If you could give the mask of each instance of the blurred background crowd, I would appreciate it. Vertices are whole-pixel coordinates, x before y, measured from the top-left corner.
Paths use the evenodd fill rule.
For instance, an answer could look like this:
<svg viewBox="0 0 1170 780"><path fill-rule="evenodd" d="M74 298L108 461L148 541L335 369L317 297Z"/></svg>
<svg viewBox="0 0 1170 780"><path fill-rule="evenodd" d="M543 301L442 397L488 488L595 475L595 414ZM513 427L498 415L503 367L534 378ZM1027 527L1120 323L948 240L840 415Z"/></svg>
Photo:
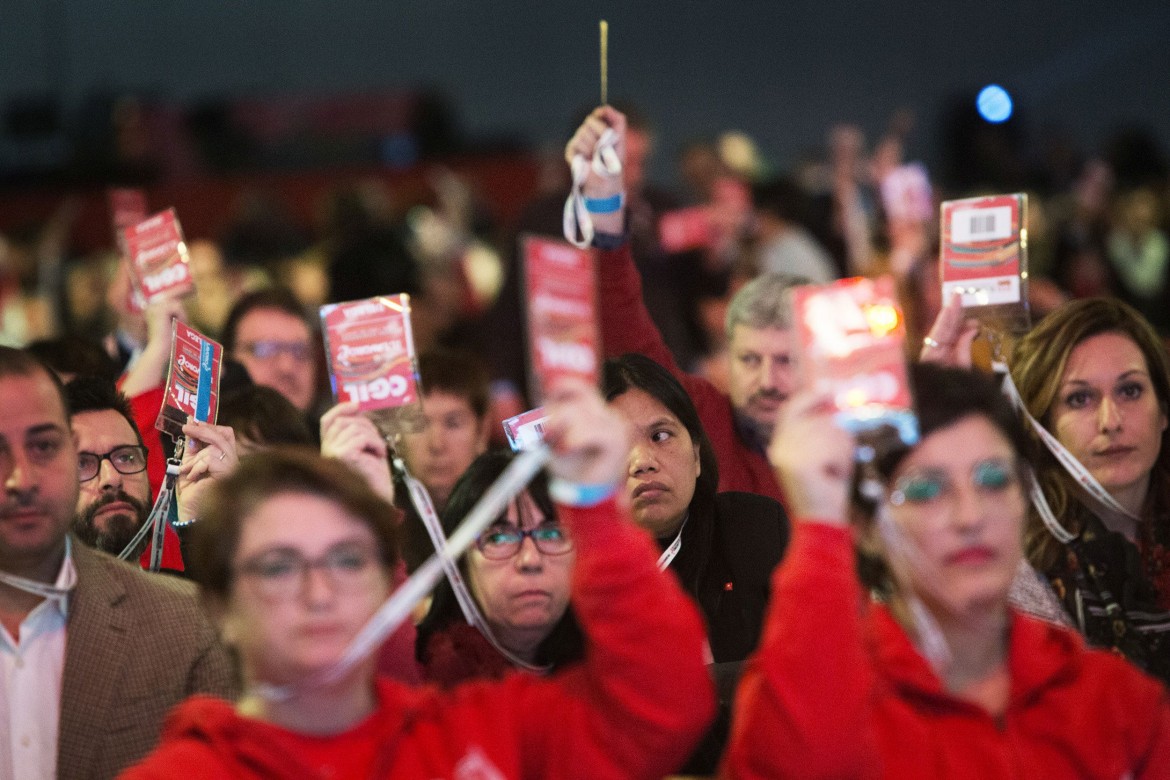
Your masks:
<svg viewBox="0 0 1170 780"><path fill-rule="evenodd" d="M518 3L493 4L494 11L404 3L376 11L355 5L265 4L192 11L176 1L147 9L105 8L56 0L16 3L2 34L14 71L0 91L0 342L18 345L56 336L103 340L111 353L132 353L144 324L125 310L107 195L109 187L140 188L152 212L175 206L189 242L196 294L186 301L189 323L216 337L235 299L259 286L288 285L309 313L322 303L396 292L412 293L417 346L458 345L489 360L497 399L520 406L526 391L517 237L527 232L557 235L568 179L559 146L596 98L596 18L610 10L612 92L632 123L625 177L631 200L629 229L649 308L679 363L720 383L722 317L729 294L761 270L787 271L816 279L894 271L902 282L912 335L921 335L937 309L937 205L943 199L1001 192L1027 192L1032 306L1043 312L1069 297L1112 293L1132 303L1164 333L1170 332L1170 246L1166 235L1169 195L1164 84L1152 79L1165 59L1170 10L1155 2L1124 9L1083 8L1083 4L982 4L979 9L921 12L903 2L862 9L831 3L812 8L675 9L661 3L598 9L548 8L531 15ZM994 82L1006 92L980 92Z"/></svg>

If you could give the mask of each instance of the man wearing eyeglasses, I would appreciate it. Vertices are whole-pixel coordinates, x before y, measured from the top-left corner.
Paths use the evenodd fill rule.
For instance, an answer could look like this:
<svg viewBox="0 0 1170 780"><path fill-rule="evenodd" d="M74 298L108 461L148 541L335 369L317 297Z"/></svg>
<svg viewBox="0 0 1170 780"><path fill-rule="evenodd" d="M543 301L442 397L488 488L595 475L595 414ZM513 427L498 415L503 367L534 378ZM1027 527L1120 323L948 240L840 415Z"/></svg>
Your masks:
<svg viewBox="0 0 1170 780"><path fill-rule="evenodd" d="M80 491L72 530L82 542L116 556L122 553L146 520L152 504L146 457L147 452L126 400L108 381L93 379L76 379L66 387L66 397L71 411L71 424L77 440ZM146 547L147 538L143 537L125 559L136 561Z"/></svg>
<svg viewBox="0 0 1170 780"><path fill-rule="evenodd" d="M300 304L290 291L282 288L271 288L244 295L233 307L223 328L222 341L226 354L243 365L254 383L276 389L301 412L312 413L318 395L317 340Z"/></svg>

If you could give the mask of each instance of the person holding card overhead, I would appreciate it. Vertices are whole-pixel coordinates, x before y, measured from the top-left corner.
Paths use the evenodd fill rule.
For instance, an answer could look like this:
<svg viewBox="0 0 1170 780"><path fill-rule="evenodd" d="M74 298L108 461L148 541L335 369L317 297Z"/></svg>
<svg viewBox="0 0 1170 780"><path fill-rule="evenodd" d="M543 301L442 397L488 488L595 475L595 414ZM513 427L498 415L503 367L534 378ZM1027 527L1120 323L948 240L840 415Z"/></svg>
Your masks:
<svg viewBox="0 0 1170 780"><path fill-rule="evenodd" d="M309 454L277 450L243 459L237 471L212 489L198 525L195 552L205 597L225 638L239 652L247 693L234 704L196 696L171 714L159 750L122 776L129 779L184 776L190 778L418 777L517 778L575 777L658 778L674 769L697 739L712 712L711 686L702 663L702 629L698 615L676 584L654 567L655 551L614 498L629 444L623 424L585 384L567 382L554 387L547 401L551 419L547 431L560 515L572 531L578 556L570 596L588 639L585 661L547 679L516 673L496 683L475 683L444 693L374 678L373 659L366 659L334 679L324 678L390 592L390 573L397 561L397 528L391 508L357 473Z"/></svg>
<svg viewBox="0 0 1170 780"><path fill-rule="evenodd" d="M918 445L877 455L871 466L855 476L856 441L836 424L828 396L799 392L785 409L769 451L797 518L791 548L777 573L764 641L740 684L724 775L728 777L971 778L1165 777L1170 770L1170 707L1164 687L1111 653L1087 649L1076 633L1015 613L1007 598L1020 559L1027 508L1024 459L1028 443L1011 407L989 377L922 363L911 370L921 435ZM868 584L884 596L880 605L872 602L857 574L855 539L867 553ZM850 507L850 495L870 497L870 505Z"/></svg>
<svg viewBox="0 0 1170 780"><path fill-rule="evenodd" d="M593 227L593 244L601 250L598 283L601 334L606 358L631 352L643 354L671 370L693 399L715 451L720 471L719 489L759 493L784 502L782 492L764 454L777 414L793 389L794 375L792 363L793 335L783 295L796 279L765 274L743 288L733 299L727 317L730 364L730 396L725 395L705 379L686 373L677 365L645 308L641 281L627 245L622 177L604 175L602 165L587 165L589 173L582 185L583 203ZM609 153L624 157L626 117L607 105L593 111L566 146L565 156L572 166L574 159L591 160L605 150L598 143L603 137L615 139Z"/></svg>

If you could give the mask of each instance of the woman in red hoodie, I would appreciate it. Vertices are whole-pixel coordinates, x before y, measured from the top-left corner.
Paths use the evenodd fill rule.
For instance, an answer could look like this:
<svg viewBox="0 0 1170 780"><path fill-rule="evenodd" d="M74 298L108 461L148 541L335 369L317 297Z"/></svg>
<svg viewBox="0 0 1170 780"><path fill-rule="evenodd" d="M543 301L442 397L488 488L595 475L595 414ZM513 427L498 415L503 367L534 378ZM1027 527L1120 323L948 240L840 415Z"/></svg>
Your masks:
<svg viewBox="0 0 1170 780"><path fill-rule="evenodd" d="M594 390L568 383L552 393L547 438L555 453L552 469L560 519L571 528L578 555L571 590L574 608L588 637L586 660L548 679L516 674L497 682L467 684L446 693L375 678L372 658L332 683L318 683L389 593L390 573L398 557L392 511L355 473L310 455L276 451L242 461L236 473L215 486L201 521L195 549L205 595L226 640L240 654L246 694L235 704L208 698L191 698L170 715L159 749L123 775L127 778L434 778L659 777L675 769L695 743L713 712L713 695L702 660L702 628L694 607L672 580L656 570L654 547L614 499L628 447L626 430ZM293 691L290 696L261 695L264 685Z"/></svg>
<svg viewBox="0 0 1170 780"><path fill-rule="evenodd" d="M1021 559L1027 488L1023 457L1027 445L1013 412L990 379L964 371L919 364L912 373L922 437L916 447L879 459L867 487L879 494L876 522L865 520L857 526L862 540L876 535L888 570L885 605L871 604L856 575L854 535L848 521L855 444L852 437L834 425L825 399L805 392L789 401L769 451L798 521L785 560L777 571L763 641L740 685L724 772L728 777L913 778L1170 778L1170 706L1165 688L1113 653L1087 649L1078 634L1011 611L1007 593Z"/></svg>

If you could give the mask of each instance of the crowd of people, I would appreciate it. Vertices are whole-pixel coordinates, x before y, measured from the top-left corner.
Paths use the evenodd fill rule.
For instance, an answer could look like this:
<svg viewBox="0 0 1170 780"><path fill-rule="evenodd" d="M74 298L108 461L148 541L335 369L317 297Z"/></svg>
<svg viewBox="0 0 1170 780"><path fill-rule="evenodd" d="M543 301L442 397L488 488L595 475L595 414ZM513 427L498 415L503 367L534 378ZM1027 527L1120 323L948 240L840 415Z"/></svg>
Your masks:
<svg viewBox="0 0 1170 780"><path fill-rule="evenodd" d="M669 200L641 181L652 132L643 118L603 105L585 117L564 150L568 164L611 143L622 174L594 165L579 183L593 227L602 359L598 387L563 380L542 397L551 462L509 499L447 575L371 652L351 657L352 644L388 600L433 571L432 556L521 457L505 450L501 420L528 408L520 258L477 239L468 193L445 178L439 204L401 231L367 192L337 201L331 234L307 251L252 225L278 256L253 267L225 258L248 240L191 243L195 295L128 308L124 265L114 266L105 313L64 317L88 330L38 339L28 317L0 351L0 778L603 777L1170 777L1170 366L1164 338L1169 259L1152 188L1113 194L1105 164L1085 165L1065 206L1032 210L1032 330L1016 341L972 320L957 296L942 300L934 251L936 202L920 166L903 164L899 130L867 152L856 129L836 129L828 161L781 179L764 177L739 138L688 148L684 161L694 205ZM920 438L864 460L821 389L801 385L789 289L853 274L894 274L909 322L908 357ZM411 292L422 408L418 426L390 438L353 403L332 402L314 307L328 301ZM176 318L196 325L225 347L218 419L183 425L184 448L156 428ZM523 217L522 231L560 233L564 191L549 191ZM160 552L146 528L169 471L175 486L162 537L161 574L144 571ZM420 483L435 510L411 498Z"/></svg>

